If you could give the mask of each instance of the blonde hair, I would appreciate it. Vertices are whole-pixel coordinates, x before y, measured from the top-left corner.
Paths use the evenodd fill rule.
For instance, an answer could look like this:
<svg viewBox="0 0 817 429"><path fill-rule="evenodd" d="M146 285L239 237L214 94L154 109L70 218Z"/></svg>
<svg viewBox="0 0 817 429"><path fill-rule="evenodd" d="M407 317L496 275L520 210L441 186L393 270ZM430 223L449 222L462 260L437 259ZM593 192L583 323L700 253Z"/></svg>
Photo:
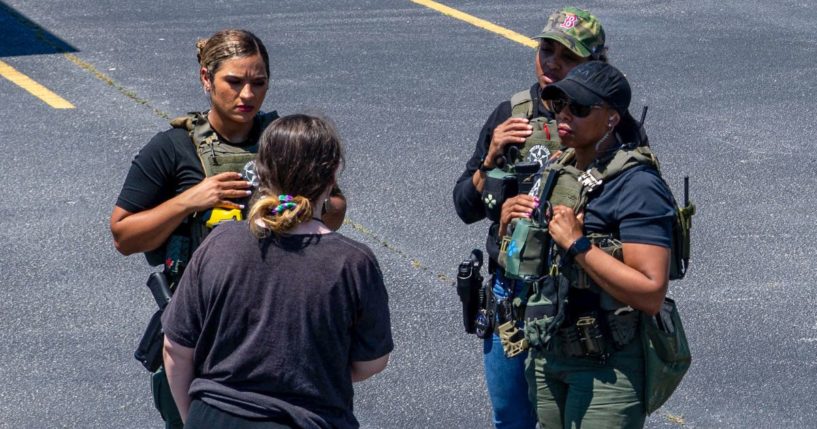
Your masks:
<svg viewBox="0 0 817 429"><path fill-rule="evenodd" d="M269 59L267 51L262 41L251 32L239 29L226 29L217 32L207 39L199 39L196 44L197 52L197 59L201 67L205 68L211 80L224 61L238 57L249 57L257 54L261 56L264 62L267 77L269 77Z"/></svg>
<svg viewBox="0 0 817 429"><path fill-rule="evenodd" d="M301 114L295 114L276 119L261 136L255 167L259 183L258 199L253 203L249 215L249 225L254 234L260 238L272 233L279 234L295 228L298 224L308 222L313 216L314 204L334 181L335 176L343 162L343 150L335 128L328 119Z"/></svg>

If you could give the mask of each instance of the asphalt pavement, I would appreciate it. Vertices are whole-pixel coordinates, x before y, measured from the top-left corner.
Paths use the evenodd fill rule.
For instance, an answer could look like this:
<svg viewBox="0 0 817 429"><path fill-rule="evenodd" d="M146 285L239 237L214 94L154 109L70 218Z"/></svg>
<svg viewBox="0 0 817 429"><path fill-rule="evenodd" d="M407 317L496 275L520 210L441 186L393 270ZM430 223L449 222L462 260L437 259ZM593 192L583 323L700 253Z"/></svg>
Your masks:
<svg viewBox="0 0 817 429"><path fill-rule="evenodd" d="M272 78L264 110L322 112L335 120L346 145L348 164L340 180L349 200L348 221L341 232L370 246L380 260L389 292L396 346L388 369L355 388L355 412L364 428L490 428L490 410L482 373L480 341L461 332L459 305L453 286L456 264L484 241L487 224L463 225L454 212L450 192L472 150L483 122L498 103L533 83L533 49L410 1L194 1L0 0L0 60L71 103L74 109L55 109L8 79L0 77L0 243L7 250L0 253L0 428L162 427L151 401L148 375L131 355L154 306L144 282L151 270L140 255L122 257L113 248L107 221L133 156L157 132L167 128L167 118L208 107L197 78L195 40L227 27L248 28L264 40L270 52ZM678 302L695 360L680 388L665 406L648 418L647 428L727 428L817 427L817 324L815 290L817 244L814 140L816 133L817 49L813 36L817 13L814 2L612 0L580 2L600 18L607 33L611 62L626 73L633 87L633 113L648 105L647 130L666 178L680 198L683 176L689 175L698 213L693 220L693 265L686 279L670 285L670 293ZM443 1L450 7L525 35L535 35L561 3L520 1Z"/></svg>

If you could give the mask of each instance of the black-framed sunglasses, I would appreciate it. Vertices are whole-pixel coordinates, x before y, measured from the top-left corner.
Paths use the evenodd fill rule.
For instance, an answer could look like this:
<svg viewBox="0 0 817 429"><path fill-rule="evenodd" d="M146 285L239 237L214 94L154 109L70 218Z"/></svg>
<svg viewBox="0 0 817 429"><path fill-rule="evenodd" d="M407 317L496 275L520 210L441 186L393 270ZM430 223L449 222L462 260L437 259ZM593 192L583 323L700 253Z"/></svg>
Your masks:
<svg viewBox="0 0 817 429"><path fill-rule="evenodd" d="M567 106L569 106L571 113L575 116L581 118L587 117L590 113L593 108L601 108L602 106L598 104L588 106L580 104L572 100L566 99L554 99L550 101L551 105L555 113L559 113Z"/></svg>

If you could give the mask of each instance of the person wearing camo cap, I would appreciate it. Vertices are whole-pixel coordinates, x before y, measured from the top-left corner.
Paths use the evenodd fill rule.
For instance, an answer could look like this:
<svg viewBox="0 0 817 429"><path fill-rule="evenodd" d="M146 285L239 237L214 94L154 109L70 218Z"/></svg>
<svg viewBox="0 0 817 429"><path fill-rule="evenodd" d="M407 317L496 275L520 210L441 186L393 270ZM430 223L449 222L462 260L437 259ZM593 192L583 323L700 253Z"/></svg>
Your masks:
<svg viewBox="0 0 817 429"><path fill-rule="evenodd" d="M536 118L554 119L555 115L550 106L541 100L541 90L562 79L577 65L593 60L606 62L605 34L601 22L587 11L573 7L566 7L550 15L544 29L533 38L539 41L534 63L537 82L497 106L483 125L474 150L453 190L453 198L456 211L463 222L470 224L486 218L488 206L482 197L488 171L494 169L508 145L523 145L534 132L530 122ZM525 378L524 365L527 353L522 353L510 358L506 357L499 337L493 328L484 335L483 345L485 378L492 406L494 427L501 429L530 429L536 426L536 414L528 396L528 386ZM489 311L496 319L503 302L511 302L523 285L506 278L503 270L497 263L499 251L498 219L492 219L485 247L489 256L490 290L494 294L496 305ZM544 165L552 154L545 152L545 157L540 162ZM502 321L494 320L491 326L497 326Z"/></svg>

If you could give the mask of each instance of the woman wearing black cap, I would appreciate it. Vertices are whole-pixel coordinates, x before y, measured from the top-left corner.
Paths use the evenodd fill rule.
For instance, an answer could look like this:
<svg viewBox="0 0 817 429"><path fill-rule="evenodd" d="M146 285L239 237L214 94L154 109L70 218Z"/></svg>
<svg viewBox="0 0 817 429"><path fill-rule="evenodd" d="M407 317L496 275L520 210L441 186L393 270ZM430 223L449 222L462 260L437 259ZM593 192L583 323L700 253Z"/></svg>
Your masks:
<svg viewBox="0 0 817 429"><path fill-rule="evenodd" d="M464 223L474 223L486 218L486 206L482 197L488 171L497 166L495 161L508 145L520 145L533 136L531 121L541 118L553 119L554 113L540 99L540 90L563 78L576 65L592 60L606 60L605 34L600 21L587 11L572 7L565 7L551 14L541 33L534 37L539 41L534 63L537 80L530 88L513 95L510 100L499 104L484 123L474 150L453 190L454 207ZM526 396L527 386L524 375L525 352L506 358L499 336L489 328L483 343L483 359L486 383L492 407L494 426L498 429L532 429L537 425L534 411ZM504 302L512 301L520 285L507 279L497 263L498 251L497 219L492 216L486 246L489 258L488 267L492 277L492 292L499 308ZM493 325L501 324L498 316Z"/></svg>
<svg viewBox="0 0 817 429"><path fill-rule="evenodd" d="M651 152L640 139L639 125L628 112L631 95L630 86L621 72L606 63L588 62L576 67L562 80L545 88L541 98L551 101L557 115L559 135L567 151L543 172L542 182L552 175L554 186L542 186L538 197L520 196L503 204L500 228L503 234L515 218L528 218L538 209L554 244L547 268L551 273L537 284L526 310L526 336L532 345L526 370L540 425L549 428L643 427L646 414L643 402L644 366L642 345L637 332L639 313L656 314L659 310L667 290L674 205L673 196L658 172Z"/></svg>

